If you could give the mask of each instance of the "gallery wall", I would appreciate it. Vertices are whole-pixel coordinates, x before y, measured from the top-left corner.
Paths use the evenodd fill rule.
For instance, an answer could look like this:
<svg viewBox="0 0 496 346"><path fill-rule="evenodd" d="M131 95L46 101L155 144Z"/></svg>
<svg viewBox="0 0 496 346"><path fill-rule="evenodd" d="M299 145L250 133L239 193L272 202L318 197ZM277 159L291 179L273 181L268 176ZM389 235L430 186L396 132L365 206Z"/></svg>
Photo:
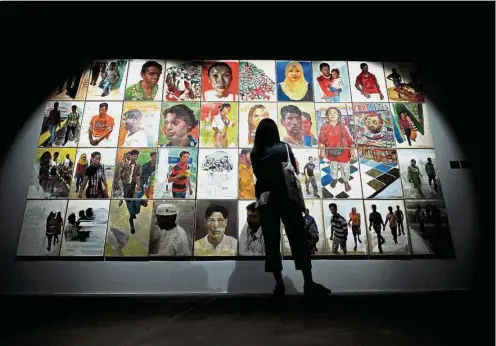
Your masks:
<svg viewBox="0 0 496 346"><path fill-rule="evenodd" d="M26 126L25 141L14 145L8 161L13 169L3 171L2 190L14 192L8 181L22 181L27 188L27 201L19 183L9 203L9 230L3 258L14 265L3 290L14 292L103 293L142 293L261 292L270 290L270 277L263 272L263 253L247 255L241 248L246 231L246 205L255 198L246 177L251 168L244 150L251 146L252 114L259 108L261 116L273 118L279 124L281 136L291 143L301 171L311 156L314 166L315 186L309 177L300 176L310 214L315 217L319 230L319 240L314 258L315 276L338 291L463 289L469 287L473 240L466 230L477 227L456 213L458 197L472 198L470 185L460 184L462 172L450 172L447 162L461 155L441 116L423 93L420 81L409 78L415 69L411 64L366 63L380 86L364 84L371 91L368 98L355 87L362 62L327 62L330 68L341 71L340 93L331 100L322 98L330 86L318 81L326 62L252 61L231 61L217 66L231 73L225 93L220 97L214 93L215 79L209 78L208 69L214 62L194 62L156 61L164 68L147 101L138 86L142 67L147 60L110 60L118 65L119 79L105 93L105 74L91 68L75 78L61 86ZM360 242L354 243L351 228L346 252L332 253L328 203L336 203L341 214L348 219L352 206L361 214ZM79 197L76 167L84 153L89 161L94 151L99 151L108 187L107 195ZM142 195L136 190L128 197L120 173L126 152L138 150L137 164L146 166L155 152L154 179L150 179ZM158 250L164 232L158 227L155 215L161 204L177 211L178 224L184 229L186 250ZM225 236L233 239L227 247L210 250L198 243L208 234L208 219L204 213L211 205L225 210ZM395 236L389 225L379 233L387 240L380 248L377 234L373 229L368 232L372 204L376 205L385 222L388 205L405 213L404 234ZM102 108L100 103L107 103L106 109L114 123L110 137L92 145L88 131L92 119ZM182 146L175 146L172 122L177 121L170 111L176 104L192 112L197 126L190 126ZM53 136L46 122L57 100L64 122L71 107L75 105L79 119L64 146L67 124L57 127ZM189 177L184 200L167 179L183 151L188 151L187 165ZM223 120L228 130L224 142L214 135L212 128L224 104L230 104ZM321 135L326 124L340 128L350 141L336 145L331 136ZM40 178L41 158L47 150L52 155L59 151L59 162L48 164L48 174ZM289 261L285 261L286 277L298 291L302 282ZM286 105L292 107L300 137L294 137L283 110ZM288 76L292 67L305 78L308 87L298 90ZM51 222L54 235L47 237L48 214L61 211L61 221ZM136 131L136 109L140 111L138 131L141 140L133 141L128 132ZM72 278L55 285L59 279L79 276L91 279L77 286ZM411 159L416 159L419 174L408 173ZM78 236L72 236L70 214L76 218ZM332 149L338 146L341 161L333 162ZM338 110L338 122L329 119L329 109ZM290 258L284 235L280 246L284 254ZM427 157L433 161L434 174L426 169ZM410 126L410 144L401 122ZM35 162L34 169L25 169L28 158ZM148 284L136 287L134 281L144 279ZM458 261L463 261L465 270L455 270ZM393 68L400 73L401 79L391 77ZM450 196L450 186L457 186L456 196ZM256 74L258 84L254 85L249 76ZM259 286L252 286L252 278L258 278ZM133 221L134 233L129 218L134 213L136 217ZM185 77L177 77L179 65ZM93 209L90 216L78 214ZM67 154L72 165L63 161Z"/></svg>

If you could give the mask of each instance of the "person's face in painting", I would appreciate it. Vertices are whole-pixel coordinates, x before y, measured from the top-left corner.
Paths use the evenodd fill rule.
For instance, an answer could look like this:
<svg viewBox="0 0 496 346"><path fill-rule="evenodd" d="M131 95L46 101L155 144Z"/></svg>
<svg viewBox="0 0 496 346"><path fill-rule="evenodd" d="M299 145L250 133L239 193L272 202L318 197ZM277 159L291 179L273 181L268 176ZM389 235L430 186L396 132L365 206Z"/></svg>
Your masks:
<svg viewBox="0 0 496 346"><path fill-rule="evenodd" d="M190 154L186 153L187 154L183 154L180 159L180 163L184 165L187 164L190 156Z"/></svg>
<svg viewBox="0 0 496 346"><path fill-rule="evenodd" d="M352 211L352 214L355 214L356 213L356 209L354 206L351 211Z"/></svg>
<svg viewBox="0 0 496 346"><path fill-rule="evenodd" d="M326 77L329 77L330 75L330 68L328 66L324 66L321 70L322 75Z"/></svg>
<svg viewBox="0 0 496 346"><path fill-rule="evenodd" d="M183 118L177 117L175 113L167 113L165 119L165 132L169 140L174 140L178 139L183 138L187 135L190 130L190 128Z"/></svg>
<svg viewBox="0 0 496 346"><path fill-rule="evenodd" d="M288 72L288 76L290 80L294 82L298 81L301 77L301 70L299 69L295 66L292 66Z"/></svg>
<svg viewBox="0 0 496 346"><path fill-rule="evenodd" d="M168 230L172 229L175 225L176 221L176 215L167 216L161 215L156 215L156 217L157 225L158 225L160 229L164 229Z"/></svg>
<svg viewBox="0 0 496 346"><path fill-rule="evenodd" d="M250 153L245 153L247 154L241 154L240 159L240 163L247 165L250 165L251 163L250 157Z"/></svg>
<svg viewBox="0 0 496 346"><path fill-rule="evenodd" d="M134 155L130 155L131 164L132 163L136 163L136 162L138 158L138 154L132 154Z"/></svg>
<svg viewBox="0 0 496 346"><path fill-rule="evenodd" d="M146 72L142 73L141 74L142 80L143 78L144 83L152 87L153 87L157 84L162 72L158 67L153 66L148 68L147 68Z"/></svg>
<svg viewBox="0 0 496 346"><path fill-rule="evenodd" d="M54 110L58 110L59 105L57 101L55 104L54 102L53 108L54 106Z"/></svg>
<svg viewBox="0 0 496 346"><path fill-rule="evenodd" d="M256 211L247 210L247 222L250 229L251 230L255 232L257 231L260 226L260 217L258 211L254 210Z"/></svg>
<svg viewBox="0 0 496 346"><path fill-rule="evenodd" d="M223 213L218 212L214 212L206 219L206 223L208 234L211 238L217 241L221 241L223 237L227 226L227 221L222 214Z"/></svg>
<svg viewBox="0 0 496 346"><path fill-rule="evenodd" d="M334 70L331 74L333 79L339 78L339 73L335 71Z"/></svg>
<svg viewBox="0 0 496 346"><path fill-rule="evenodd" d="M411 160L411 166L414 167L416 166L416 161L415 160Z"/></svg>
<svg viewBox="0 0 496 346"><path fill-rule="evenodd" d="M225 93L230 86L232 81L232 74L229 68L224 66L217 66L212 68L209 74L208 78L211 85L214 90L221 94Z"/></svg>
<svg viewBox="0 0 496 346"><path fill-rule="evenodd" d="M125 117L124 122L124 126L127 131L133 131L139 124L136 118L129 117Z"/></svg>
<svg viewBox="0 0 496 346"><path fill-rule="evenodd" d="M329 122L333 123L337 122L339 118L339 114L337 110L332 108L326 114L329 121Z"/></svg>
<svg viewBox="0 0 496 346"><path fill-rule="evenodd" d="M336 215L337 213L337 208L333 206L332 207L331 205L330 210L332 214L332 215Z"/></svg>
<svg viewBox="0 0 496 346"><path fill-rule="evenodd" d="M101 156L100 155L96 155L92 157L91 158L91 164L93 165L97 165L99 164L101 160Z"/></svg>
<svg viewBox="0 0 496 346"><path fill-rule="evenodd" d="M428 163L432 164L432 159L430 158L426 159L428 160Z"/></svg>
<svg viewBox="0 0 496 346"><path fill-rule="evenodd" d="M303 132L306 134L310 133L312 125L312 120L306 117L302 117L302 124Z"/></svg>
<svg viewBox="0 0 496 346"><path fill-rule="evenodd" d="M106 115L107 109L106 107L100 107L99 110L99 115L102 117Z"/></svg>
<svg viewBox="0 0 496 346"><path fill-rule="evenodd" d="M313 160L314 161L312 157L309 158L309 163L312 164L313 164Z"/></svg>
<svg viewBox="0 0 496 346"><path fill-rule="evenodd" d="M150 162L154 165L156 165L157 159L157 155L152 155L150 158Z"/></svg>
<svg viewBox="0 0 496 346"><path fill-rule="evenodd" d="M227 116L228 112L229 113L231 109L231 107L224 107L220 112L221 115L226 116Z"/></svg>
<svg viewBox="0 0 496 346"><path fill-rule="evenodd" d="M361 69L363 73L368 73L368 64L367 66L366 64L362 66Z"/></svg>
<svg viewBox="0 0 496 346"><path fill-rule="evenodd" d="M406 117L406 112L401 112L400 115L400 117L403 121Z"/></svg>
<svg viewBox="0 0 496 346"><path fill-rule="evenodd" d="M267 117L265 112L264 109L260 108L256 108L255 110L249 118L248 121L249 128L253 130L254 131L258 126L261 120Z"/></svg>
<svg viewBox="0 0 496 346"><path fill-rule="evenodd" d="M302 116L295 113L287 113L283 121L283 124L286 129L288 133L290 133L294 135L301 135L302 129Z"/></svg>

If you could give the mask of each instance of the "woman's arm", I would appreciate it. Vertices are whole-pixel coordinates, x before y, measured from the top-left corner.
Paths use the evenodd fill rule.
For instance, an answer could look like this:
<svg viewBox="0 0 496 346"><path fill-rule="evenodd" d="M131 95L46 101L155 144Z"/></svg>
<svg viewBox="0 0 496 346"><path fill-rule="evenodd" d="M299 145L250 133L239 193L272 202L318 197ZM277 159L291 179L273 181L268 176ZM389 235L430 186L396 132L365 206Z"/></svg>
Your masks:
<svg viewBox="0 0 496 346"><path fill-rule="evenodd" d="M295 172L298 176L299 173L299 170L294 156L291 148L288 144L284 144L287 146L289 153L291 163L295 170Z"/></svg>

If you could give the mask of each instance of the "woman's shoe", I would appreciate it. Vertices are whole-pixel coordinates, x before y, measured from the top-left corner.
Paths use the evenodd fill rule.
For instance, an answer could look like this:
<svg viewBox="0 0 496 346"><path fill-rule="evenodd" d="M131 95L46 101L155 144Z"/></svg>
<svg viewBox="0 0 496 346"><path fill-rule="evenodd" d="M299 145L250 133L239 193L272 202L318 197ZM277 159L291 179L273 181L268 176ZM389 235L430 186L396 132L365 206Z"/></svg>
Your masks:
<svg viewBox="0 0 496 346"><path fill-rule="evenodd" d="M283 285L277 285L277 283L273 292L273 296L276 297L281 297L285 296L285 286Z"/></svg>
<svg viewBox="0 0 496 346"><path fill-rule="evenodd" d="M304 287L304 295L308 297L322 297L327 296L331 294L331 290L320 284L316 283L311 283L313 284L305 284Z"/></svg>

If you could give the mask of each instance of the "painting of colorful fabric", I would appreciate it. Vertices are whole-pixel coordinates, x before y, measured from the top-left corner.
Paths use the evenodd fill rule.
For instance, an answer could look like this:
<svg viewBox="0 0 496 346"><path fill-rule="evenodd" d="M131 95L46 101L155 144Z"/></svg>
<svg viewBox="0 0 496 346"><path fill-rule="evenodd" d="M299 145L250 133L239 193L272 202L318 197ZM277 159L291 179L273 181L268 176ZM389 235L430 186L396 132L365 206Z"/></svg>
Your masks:
<svg viewBox="0 0 496 346"><path fill-rule="evenodd" d="M275 61L271 60L252 60L250 61L241 61L239 68L239 89L240 101L276 101L275 65Z"/></svg>
<svg viewBox="0 0 496 346"><path fill-rule="evenodd" d="M202 80L202 101L229 102L238 101L239 65L239 61L205 61L203 65Z"/></svg>
<svg viewBox="0 0 496 346"><path fill-rule="evenodd" d="M396 143L398 148L433 148L433 141L429 118L426 109L425 104L419 103L392 103L391 107L393 118L392 118Z"/></svg>
<svg viewBox="0 0 496 346"><path fill-rule="evenodd" d="M391 115L389 105L386 103L361 103L359 104L353 103L353 112L356 117L359 129L356 140L358 147L370 147L391 148L395 148L395 143Z"/></svg>
<svg viewBox="0 0 496 346"><path fill-rule="evenodd" d="M165 72L164 100L171 101L200 101L201 95L201 72L202 66L201 61L187 61L167 60L167 68Z"/></svg>
<svg viewBox="0 0 496 346"><path fill-rule="evenodd" d="M351 97L350 86L348 72L348 67L346 61L315 61L312 63L313 69L313 74L315 90L315 102L351 102Z"/></svg>
<svg viewBox="0 0 496 346"><path fill-rule="evenodd" d="M401 169L401 178L403 182L403 189L405 198L412 199L442 199L442 190L438 172L438 166L436 160L434 149L403 149L398 151L398 159Z"/></svg>
<svg viewBox="0 0 496 346"><path fill-rule="evenodd" d="M403 194L398 163L397 151L392 149L358 148L360 168L360 173L362 184L362 189L364 198L402 198Z"/></svg>
<svg viewBox="0 0 496 346"><path fill-rule="evenodd" d="M205 148L219 148L238 147L238 130L237 126L238 120L238 102L224 103L212 103L202 102L201 107L200 124L201 128L200 133L200 147Z"/></svg>
<svg viewBox="0 0 496 346"><path fill-rule="evenodd" d="M156 180L155 194L155 198L175 198L173 199L195 198L196 194L197 172L197 157L198 153L196 148L162 148L158 150L159 155L158 160L158 172Z"/></svg>
<svg viewBox="0 0 496 346"><path fill-rule="evenodd" d="M313 101L312 74L312 69L310 61L277 61L276 66L276 70L278 89L277 93L279 101Z"/></svg>
<svg viewBox="0 0 496 346"><path fill-rule="evenodd" d="M391 102L425 102L425 99L421 83L419 79L418 73L415 65L406 63L402 63L384 62L384 70L386 78L387 92L389 98Z"/></svg>

